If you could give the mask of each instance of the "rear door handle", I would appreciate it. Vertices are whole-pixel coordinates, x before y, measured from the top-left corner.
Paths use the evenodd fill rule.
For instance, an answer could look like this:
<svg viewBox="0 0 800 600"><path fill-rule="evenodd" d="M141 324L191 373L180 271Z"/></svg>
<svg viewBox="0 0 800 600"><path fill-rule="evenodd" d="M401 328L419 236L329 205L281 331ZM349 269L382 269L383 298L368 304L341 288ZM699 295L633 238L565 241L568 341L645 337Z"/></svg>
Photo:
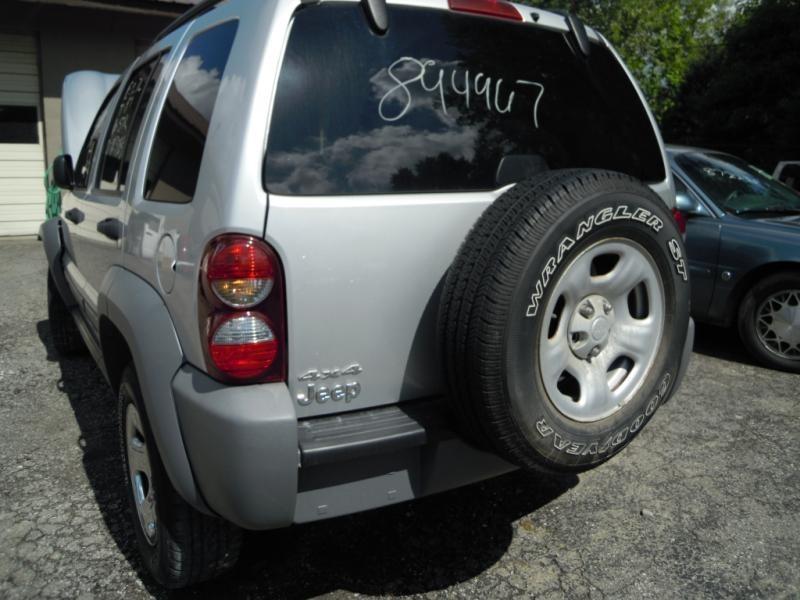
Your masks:
<svg viewBox="0 0 800 600"><path fill-rule="evenodd" d="M115 218L105 218L97 224L97 231L112 240L118 240L122 237L123 227L122 222Z"/></svg>
<svg viewBox="0 0 800 600"><path fill-rule="evenodd" d="M75 224L80 224L84 220L85 216L83 212L77 208L73 208L68 210L64 213L67 219Z"/></svg>

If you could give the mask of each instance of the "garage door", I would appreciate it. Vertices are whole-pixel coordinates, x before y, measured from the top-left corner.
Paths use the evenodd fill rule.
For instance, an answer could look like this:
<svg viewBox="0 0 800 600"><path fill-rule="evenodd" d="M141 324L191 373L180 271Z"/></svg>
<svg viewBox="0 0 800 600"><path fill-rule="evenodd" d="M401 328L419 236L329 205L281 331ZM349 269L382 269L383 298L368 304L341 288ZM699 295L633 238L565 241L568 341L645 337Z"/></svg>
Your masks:
<svg viewBox="0 0 800 600"><path fill-rule="evenodd" d="M43 179L45 169L40 111L38 62L36 39L31 36L0 34L0 235L22 235L35 234L45 215L45 194Z"/></svg>

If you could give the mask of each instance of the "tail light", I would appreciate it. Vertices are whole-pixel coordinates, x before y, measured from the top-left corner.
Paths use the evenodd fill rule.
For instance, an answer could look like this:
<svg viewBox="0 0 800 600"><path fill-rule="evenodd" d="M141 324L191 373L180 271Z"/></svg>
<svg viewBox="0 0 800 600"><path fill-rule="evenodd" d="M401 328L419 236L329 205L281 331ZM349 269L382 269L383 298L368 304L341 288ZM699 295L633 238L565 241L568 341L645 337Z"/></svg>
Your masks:
<svg viewBox="0 0 800 600"><path fill-rule="evenodd" d="M676 208L672 208L672 213L681 235L685 236L686 232L687 222L686 217L681 211Z"/></svg>
<svg viewBox="0 0 800 600"><path fill-rule="evenodd" d="M263 241L250 236L234 234L219 236L210 243L201 265L201 279L199 304L201 333L206 340L205 348L206 364L209 374L219 380L243 383L285 381L286 360L285 308L282 267L275 251Z"/></svg>
<svg viewBox="0 0 800 600"><path fill-rule="evenodd" d="M226 305L235 308L246 308L258 305L268 296L274 284L274 266L267 246L248 236L233 235L217 240L213 246L208 261L206 276L216 297Z"/></svg>
<svg viewBox="0 0 800 600"><path fill-rule="evenodd" d="M514 20L522 21L523 17L519 12L511 3L500 0L448 0L449 7L451 10Z"/></svg>

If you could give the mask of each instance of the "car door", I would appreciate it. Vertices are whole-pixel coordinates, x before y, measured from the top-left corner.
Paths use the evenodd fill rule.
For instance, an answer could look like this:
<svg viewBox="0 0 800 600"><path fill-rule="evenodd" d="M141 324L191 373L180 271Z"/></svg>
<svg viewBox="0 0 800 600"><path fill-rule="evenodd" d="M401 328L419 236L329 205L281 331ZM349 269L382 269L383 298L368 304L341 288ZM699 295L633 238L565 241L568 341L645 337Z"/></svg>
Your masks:
<svg viewBox="0 0 800 600"><path fill-rule="evenodd" d="M143 116L161 65L160 57L156 56L135 67L125 82L109 121L98 158L96 170L91 174L93 184L82 200L83 220L78 228L77 253L81 262L85 300L84 310L90 326L97 327L97 299L104 277L111 266L121 263L121 250L124 236L125 186L135 139L141 126Z"/></svg>
<svg viewBox="0 0 800 600"><path fill-rule="evenodd" d="M79 304L81 312L88 321L94 309L90 306L93 298L96 306L96 291L93 293L89 278L95 279L91 274L96 261L91 252L93 244L86 239L97 235L92 230L92 223L86 218L94 215L90 198L93 185L92 177L98 157L102 136L114 106L120 86L115 85L106 96L93 122L75 165L75 177L73 189L65 192L62 196L62 214L65 226L65 245L67 250L64 263L66 278Z"/></svg>
<svg viewBox="0 0 800 600"><path fill-rule="evenodd" d="M699 209L691 211L687 215L686 247L690 271L691 295L691 304L692 314L695 318L704 319L708 313L713 295L718 269L721 223L705 206L698 196L676 173L674 178L677 193L687 194Z"/></svg>

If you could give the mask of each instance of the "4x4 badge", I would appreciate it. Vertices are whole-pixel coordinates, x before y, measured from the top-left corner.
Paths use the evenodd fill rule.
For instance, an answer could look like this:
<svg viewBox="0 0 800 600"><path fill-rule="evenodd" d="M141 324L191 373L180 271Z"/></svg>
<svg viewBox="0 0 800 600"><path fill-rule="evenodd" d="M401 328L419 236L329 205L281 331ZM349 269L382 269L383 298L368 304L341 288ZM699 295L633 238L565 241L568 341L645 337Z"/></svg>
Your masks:
<svg viewBox="0 0 800 600"><path fill-rule="evenodd" d="M363 368L358 364L354 363L343 369L336 369L324 370L312 369L297 378L300 381L316 381L334 378L341 376L356 375L362 372Z"/></svg>

